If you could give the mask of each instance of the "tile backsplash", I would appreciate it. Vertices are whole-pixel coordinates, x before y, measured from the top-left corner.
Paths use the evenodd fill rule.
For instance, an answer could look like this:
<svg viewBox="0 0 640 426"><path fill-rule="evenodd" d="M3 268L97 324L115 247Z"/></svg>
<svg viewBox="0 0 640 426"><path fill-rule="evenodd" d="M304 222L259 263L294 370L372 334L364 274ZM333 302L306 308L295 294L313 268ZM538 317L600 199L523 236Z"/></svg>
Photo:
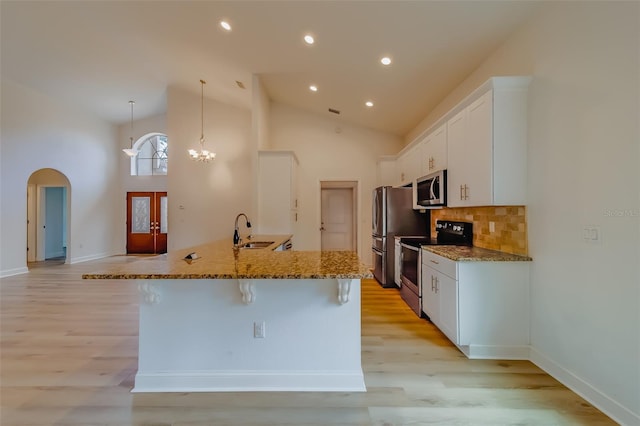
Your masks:
<svg viewBox="0 0 640 426"><path fill-rule="evenodd" d="M464 221L473 223L474 234L473 241L474 246L520 255L528 255L528 248L526 214L526 206L491 206L488 207L448 208L431 210L431 232L435 237L435 223L436 219ZM495 231L490 233L490 221L495 223Z"/></svg>

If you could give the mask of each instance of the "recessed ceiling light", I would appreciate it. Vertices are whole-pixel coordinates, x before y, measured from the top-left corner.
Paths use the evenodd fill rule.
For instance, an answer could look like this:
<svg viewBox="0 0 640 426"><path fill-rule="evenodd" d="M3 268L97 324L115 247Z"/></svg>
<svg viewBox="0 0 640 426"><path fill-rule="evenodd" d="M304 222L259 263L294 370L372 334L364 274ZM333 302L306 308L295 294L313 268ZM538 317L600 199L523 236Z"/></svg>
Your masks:
<svg viewBox="0 0 640 426"><path fill-rule="evenodd" d="M309 45L315 44L314 43L315 41L313 36L309 34L308 34L304 36L304 41Z"/></svg>
<svg viewBox="0 0 640 426"><path fill-rule="evenodd" d="M365 105L368 107L373 107L373 105L374 105L372 101L369 101L365 102Z"/></svg>
<svg viewBox="0 0 640 426"><path fill-rule="evenodd" d="M315 92L319 91L318 90L317 86L313 85L310 85L309 88L311 91Z"/></svg>
<svg viewBox="0 0 640 426"><path fill-rule="evenodd" d="M386 57L381 58L380 62L384 65L390 65L391 63L391 58L384 56Z"/></svg>
<svg viewBox="0 0 640 426"><path fill-rule="evenodd" d="M220 25L223 29L227 31L231 31L231 25L226 21L222 20L221 22L220 20Z"/></svg>

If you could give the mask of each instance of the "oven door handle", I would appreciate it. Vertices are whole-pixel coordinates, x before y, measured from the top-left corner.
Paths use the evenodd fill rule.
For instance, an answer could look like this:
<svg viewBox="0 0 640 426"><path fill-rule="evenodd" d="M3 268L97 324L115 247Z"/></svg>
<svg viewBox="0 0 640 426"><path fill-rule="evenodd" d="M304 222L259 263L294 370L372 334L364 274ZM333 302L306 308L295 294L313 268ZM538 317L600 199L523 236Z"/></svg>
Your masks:
<svg viewBox="0 0 640 426"><path fill-rule="evenodd" d="M401 246L404 248L417 252L419 252L419 248L404 244L405 243L401 243Z"/></svg>

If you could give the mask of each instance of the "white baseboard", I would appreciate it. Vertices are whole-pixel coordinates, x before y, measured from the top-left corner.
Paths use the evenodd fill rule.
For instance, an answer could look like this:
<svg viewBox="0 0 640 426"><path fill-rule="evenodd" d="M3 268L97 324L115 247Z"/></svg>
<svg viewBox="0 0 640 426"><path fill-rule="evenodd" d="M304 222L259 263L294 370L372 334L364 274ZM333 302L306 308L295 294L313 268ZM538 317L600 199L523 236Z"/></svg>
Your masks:
<svg viewBox="0 0 640 426"><path fill-rule="evenodd" d="M191 371L172 373L156 372L136 373L135 384L132 393L155 392L230 392L253 391L288 391L337 392L367 392L362 370L350 372L316 371Z"/></svg>
<svg viewBox="0 0 640 426"><path fill-rule="evenodd" d="M566 369L532 347L530 350L530 361L586 400L615 421L623 425L631 426L634 425L640 425L640 415L634 413L629 409L621 405L593 386Z"/></svg>
<svg viewBox="0 0 640 426"><path fill-rule="evenodd" d="M98 254L91 255L76 257L72 257L70 261L69 260L69 264L73 264L85 262L100 259L114 255L110 253L100 253Z"/></svg>
<svg viewBox="0 0 640 426"><path fill-rule="evenodd" d="M486 345L470 345L468 346L459 346L459 349L470 359L491 359L514 360L530 360L530 348L528 345L522 346L508 346Z"/></svg>
<svg viewBox="0 0 640 426"><path fill-rule="evenodd" d="M16 268L5 270L1 270L0 273L0 278L2 278L22 274L30 272L26 266L24 267Z"/></svg>

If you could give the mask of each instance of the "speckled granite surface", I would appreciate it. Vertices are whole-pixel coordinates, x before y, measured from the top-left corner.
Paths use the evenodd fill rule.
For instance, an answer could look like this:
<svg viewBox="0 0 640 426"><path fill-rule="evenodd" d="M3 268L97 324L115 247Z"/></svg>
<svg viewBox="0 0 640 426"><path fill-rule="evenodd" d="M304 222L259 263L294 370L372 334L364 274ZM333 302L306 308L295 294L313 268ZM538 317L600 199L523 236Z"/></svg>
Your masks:
<svg viewBox="0 0 640 426"><path fill-rule="evenodd" d="M86 279L318 279L349 278L371 278L372 274L360 261L356 252L284 251L272 251L277 247L291 237L291 235L254 235L251 241L273 241L272 245L264 249L248 249L234 250L230 239L181 250L166 254L138 260L107 271L82 275ZM183 258L191 252L197 253L198 259L187 261Z"/></svg>
<svg viewBox="0 0 640 426"><path fill-rule="evenodd" d="M423 250L425 250L455 261L532 261L531 257L517 255L476 247L462 246L437 245L433 246L423 246Z"/></svg>

